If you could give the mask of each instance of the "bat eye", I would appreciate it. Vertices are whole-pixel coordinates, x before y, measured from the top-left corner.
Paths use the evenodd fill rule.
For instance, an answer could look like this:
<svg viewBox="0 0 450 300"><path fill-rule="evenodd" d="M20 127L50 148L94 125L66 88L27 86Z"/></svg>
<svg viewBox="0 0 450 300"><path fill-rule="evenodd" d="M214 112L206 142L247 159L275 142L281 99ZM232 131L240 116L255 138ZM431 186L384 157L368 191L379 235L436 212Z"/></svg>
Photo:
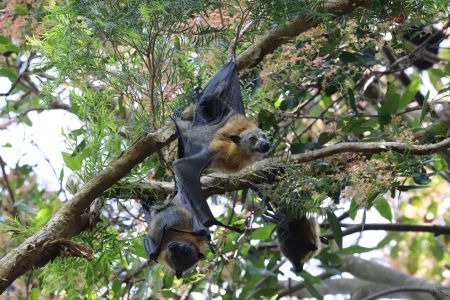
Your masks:
<svg viewBox="0 0 450 300"><path fill-rule="evenodd" d="M250 141L255 142L257 139L257 137L255 136L251 136L250 139Z"/></svg>

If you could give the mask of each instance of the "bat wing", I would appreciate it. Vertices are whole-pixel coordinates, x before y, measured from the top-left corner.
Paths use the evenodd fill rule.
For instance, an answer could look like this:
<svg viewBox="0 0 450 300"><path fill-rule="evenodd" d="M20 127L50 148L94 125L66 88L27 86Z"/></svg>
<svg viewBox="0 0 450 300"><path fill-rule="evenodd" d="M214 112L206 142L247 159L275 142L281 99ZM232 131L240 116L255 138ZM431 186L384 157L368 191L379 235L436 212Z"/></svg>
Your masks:
<svg viewBox="0 0 450 300"><path fill-rule="evenodd" d="M213 125L219 123L232 112L246 115L240 90L239 82L235 60L232 60L221 68L209 81L201 93L199 93L197 89L193 95L193 100L196 106L193 121L193 125Z"/></svg>
<svg viewBox="0 0 450 300"><path fill-rule="evenodd" d="M144 240L144 247L148 255L152 260L156 261L159 255L160 251L160 241L155 241L147 234L146 233ZM147 204L143 204L142 207L144 211L145 218L148 225L149 227L152 221L152 218L149 206Z"/></svg>
<svg viewBox="0 0 450 300"><path fill-rule="evenodd" d="M183 230L175 228L169 228L172 230L180 232L189 233L196 236L206 236L209 241L210 239L210 233L208 227L205 227L199 219L197 214L196 214L191 201L187 195L187 194L183 189L180 182L179 183L179 179L176 184L177 186L177 191L178 191L175 197L179 197L180 202L189 210L192 212L193 217L192 219L193 223L193 227L192 231Z"/></svg>
<svg viewBox="0 0 450 300"><path fill-rule="evenodd" d="M180 127L182 122L187 122L183 120L182 120L181 116L182 110L175 112L172 118L175 124L177 136L178 138L178 158L182 158L191 156L201 152L203 150L202 145L193 143L183 132Z"/></svg>
<svg viewBox="0 0 450 300"><path fill-rule="evenodd" d="M194 155L176 160L173 164L177 180L178 192L182 200L188 204L193 210L196 217L194 219L202 225L208 227L217 223L206 201L206 197L204 196L201 188L200 177L202 172L214 157L214 154L206 150Z"/></svg>

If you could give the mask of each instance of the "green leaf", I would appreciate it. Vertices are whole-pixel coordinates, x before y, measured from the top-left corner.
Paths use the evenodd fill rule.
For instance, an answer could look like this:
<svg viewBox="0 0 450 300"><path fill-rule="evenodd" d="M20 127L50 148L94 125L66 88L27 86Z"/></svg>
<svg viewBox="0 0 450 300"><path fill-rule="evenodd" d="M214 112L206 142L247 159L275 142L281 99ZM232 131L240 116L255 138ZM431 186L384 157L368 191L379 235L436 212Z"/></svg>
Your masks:
<svg viewBox="0 0 450 300"><path fill-rule="evenodd" d="M437 244L436 238L433 236L432 235L429 239L430 245L430 249L433 255L436 259L436 260L441 261L444 257L444 250L441 245L440 246L438 242Z"/></svg>
<svg viewBox="0 0 450 300"><path fill-rule="evenodd" d="M441 79L446 76L443 70L435 68L431 68L433 69L428 69L428 72L430 80L436 90L440 90L441 86Z"/></svg>
<svg viewBox="0 0 450 300"><path fill-rule="evenodd" d="M133 240L131 247L132 253L142 258L147 259L148 259L148 255L143 245L143 242L141 238L135 238L137 239Z"/></svg>
<svg viewBox="0 0 450 300"><path fill-rule="evenodd" d="M336 243L341 250L342 248L342 243L343 239L342 232L339 220L333 212L328 212L327 215L327 219L331 228Z"/></svg>
<svg viewBox="0 0 450 300"><path fill-rule="evenodd" d="M278 128L278 123L276 118L274 114L268 110L262 109L259 113L257 118L258 122L258 124L260 124L263 130L270 130L272 127L276 129Z"/></svg>
<svg viewBox="0 0 450 300"><path fill-rule="evenodd" d="M355 113L359 113L358 112L355 99L353 91L351 88L348 88L347 92L348 94L349 102L351 107Z"/></svg>
<svg viewBox="0 0 450 300"><path fill-rule="evenodd" d="M376 209L380 214L383 217L389 221L391 221L393 220L393 216L391 207L389 203L385 197L381 196L375 200L375 205L374 205Z"/></svg>
<svg viewBox="0 0 450 300"><path fill-rule="evenodd" d="M298 154L306 152L306 151L314 149L316 145L316 143L294 143L290 145L290 150L292 154Z"/></svg>
<svg viewBox="0 0 450 300"><path fill-rule="evenodd" d="M174 45L175 49L179 51L181 51L181 45L179 36L176 36L175 38Z"/></svg>
<svg viewBox="0 0 450 300"><path fill-rule="evenodd" d="M296 97L287 97L289 98L285 99L280 103L279 108L284 111L288 109L292 109L296 107L299 103L299 99Z"/></svg>
<svg viewBox="0 0 450 300"><path fill-rule="evenodd" d="M372 251L373 250L377 248L369 248L356 245L354 245L337 251L337 253L341 255L345 255L358 254Z"/></svg>
<svg viewBox="0 0 450 300"><path fill-rule="evenodd" d="M342 63L346 64L350 64L355 62L358 61L358 55L355 53L344 51L339 55L339 59Z"/></svg>
<svg viewBox="0 0 450 300"><path fill-rule="evenodd" d="M323 299L323 297L314 287L314 286L305 280L305 287L308 291L314 298L319 300Z"/></svg>
<svg viewBox="0 0 450 300"><path fill-rule="evenodd" d="M391 115L397 112L399 106L400 96L396 91L396 89L395 84L390 83L388 87L384 103L382 105L378 111L378 119L381 126L389 124L391 121Z"/></svg>
<svg viewBox="0 0 450 300"><path fill-rule="evenodd" d="M19 50L19 48L13 44L11 40L8 38L0 35L0 52L12 52L17 53Z"/></svg>
<svg viewBox="0 0 450 300"><path fill-rule="evenodd" d="M359 207L355 199L356 198L353 198L350 205L349 212L349 217L353 220L355 220L357 213Z"/></svg>
<svg viewBox="0 0 450 300"><path fill-rule="evenodd" d="M121 285L122 285L122 281L121 281L117 279L115 280L114 281L112 285L112 290L116 296L119 295L120 295Z"/></svg>
<svg viewBox="0 0 450 300"><path fill-rule="evenodd" d="M71 154L64 152L62 152L63 159L67 167L73 171L76 171L81 169L82 162L80 158L75 156L72 156Z"/></svg>
<svg viewBox="0 0 450 300"><path fill-rule="evenodd" d="M275 229L275 225L270 223L262 227L255 230L252 234L251 238L255 240L265 240L269 239L271 235Z"/></svg>
<svg viewBox="0 0 450 300"><path fill-rule="evenodd" d="M401 185L403 186L398 186L396 189L399 191L406 191L418 189L427 188L430 186L424 186L408 185Z"/></svg>
<svg viewBox="0 0 450 300"><path fill-rule="evenodd" d="M399 111L408 105L414 98L416 94L419 90L419 87L421 83L421 77L419 76L415 76L411 81L406 90L401 97L398 105L397 112Z"/></svg>
<svg viewBox="0 0 450 300"><path fill-rule="evenodd" d="M31 121L27 115L22 116L20 117L20 121L24 124L31 127L32 126L32 122Z"/></svg>
<svg viewBox="0 0 450 300"><path fill-rule="evenodd" d="M422 108L420 118L420 122L422 122L428 110L428 100L430 93L430 91L428 91L425 97Z"/></svg>
<svg viewBox="0 0 450 300"><path fill-rule="evenodd" d="M328 132L324 132L319 135L319 136L317 144L322 145L323 145L330 141L335 137L336 137L336 134Z"/></svg>
<svg viewBox="0 0 450 300"><path fill-rule="evenodd" d="M335 253L330 252L326 251L321 251L319 255L319 258L322 263L329 266L334 267L341 265L342 261L340 257L340 256Z"/></svg>
<svg viewBox="0 0 450 300"><path fill-rule="evenodd" d="M47 206L39 210L39 211L34 220L38 226L40 226L46 223L50 218L53 210L51 206Z"/></svg>
<svg viewBox="0 0 450 300"><path fill-rule="evenodd" d="M392 84L389 84L387 89L385 102L383 104L380 109L387 113L392 114L397 112L398 111L398 107L400 96L396 91L396 87L394 83L390 83Z"/></svg>
<svg viewBox="0 0 450 300"><path fill-rule="evenodd" d="M17 78L17 73L15 68L7 67L5 67L0 69L0 77L6 77L11 81L15 81Z"/></svg>
<svg viewBox="0 0 450 300"><path fill-rule="evenodd" d="M28 13L28 9L26 5L20 4L16 4L14 8L14 13L19 16L24 16Z"/></svg>
<svg viewBox="0 0 450 300"><path fill-rule="evenodd" d="M31 289L27 298L27 300L38 300L39 298L39 288L35 287L31 288Z"/></svg>

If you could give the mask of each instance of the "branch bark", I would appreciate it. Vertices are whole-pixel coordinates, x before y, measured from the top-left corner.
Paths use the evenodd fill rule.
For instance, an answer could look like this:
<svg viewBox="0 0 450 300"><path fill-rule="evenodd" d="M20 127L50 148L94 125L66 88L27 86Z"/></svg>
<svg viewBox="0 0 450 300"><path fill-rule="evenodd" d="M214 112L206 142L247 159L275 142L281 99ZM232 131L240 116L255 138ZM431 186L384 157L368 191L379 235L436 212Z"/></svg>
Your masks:
<svg viewBox="0 0 450 300"><path fill-rule="evenodd" d="M237 65L239 70L251 68L257 65L267 55L272 53L281 45L302 33L320 24L321 20L310 17L300 16L284 27L273 31L267 34L252 46L248 48L242 53L239 56ZM335 1L328 1L328 5L321 12L325 11L336 16L340 16L351 13L356 8L369 2L370 1L352 0L339 0Z"/></svg>
<svg viewBox="0 0 450 300"><path fill-rule="evenodd" d="M428 294L407 293L411 288L425 290L434 291L433 295L437 295L437 299L445 299L444 291L445 287L437 283L404 274L396 270L372 261L362 259L355 256L347 256L342 258L342 265L338 268L342 272L347 272L356 277L352 279L344 278L331 278L313 286L314 288L322 294L348 294L352 295L352 299L357 299L359 300L382 290L391 291L392 288L397 288L395 296L401 298L426 300L435 299ZM278 295L279 297L291 295L296 296L300 298L311 297L308 291L305 290L305 284L301 283L291 286L289 282L284 282L281 290ZM320 278L327 278L328 272L318 276Z"/></svg>
<svg viewBox="0 0 450 300"><path fill-rule="evenodd" d="M351 227L341 232L343 236L344 236L363 231L374 230L394 231L401 232L427 232L434 233L435 236L443 234L450 234L450 226L428 225L406 224L393 224L387 223L385 224L349 224ZM328 239L333 238L333 234L329 234L322 236ZM343 226L343 224L340 225Z"/></svg>
<svg viewBox="0 0 450 300"><path fill-rule="evenodd" d="M56 213L45 226L28 238L20 245L5 255L0 261L0 291L1 293L17 278L29 270L45 265L49 261L59 254L55 251L51 251L51 242L56 240L73 236L88 228L89 222L88 218L82 218L83 214L93 201L107 189L123 177L136 165L150 155L168 144L175 139L175 135L173 126L166 126L153 133L147 135L139 140L127 150L114 160L100 173L84 185L79 192Z"/></svg>
<svg viewBox="0 0 450 300"><path fill-rule="evenodd" d="M230 175L221 173L212 173L202 177L201 180L204 192L207 196L224 193L246 188L250 188L255 185L270 182L274 183L277 179L277 175L284 172L284 164L279 158L268 158L254 164L244 172ZM291 162L296 163L308 162L338 154L347 152L372 154L391 151L407 154L422 155L436 153L450 148L450 137L435 144L417 145L395 142L372 142L368 143L360 142L342 143L333 145L320 149L291 156ZM174 182L149 181L147 185L142 184L135 187L144 195L158 195L169 194L174 191ZM117 190L111 189L108 197L125 196L132 198L137 195L127 193L127 191ZM147 200L142 198L138 199Z"/></svg>

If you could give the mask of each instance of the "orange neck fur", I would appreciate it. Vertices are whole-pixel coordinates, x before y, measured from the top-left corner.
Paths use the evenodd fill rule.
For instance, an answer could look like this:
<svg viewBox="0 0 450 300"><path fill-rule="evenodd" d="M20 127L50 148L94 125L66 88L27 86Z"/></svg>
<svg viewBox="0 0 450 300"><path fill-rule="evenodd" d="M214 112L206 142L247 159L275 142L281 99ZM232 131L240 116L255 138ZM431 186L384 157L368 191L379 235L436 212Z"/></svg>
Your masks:
<svg viewBox="0 0 450 300"><path fill-rule="evenodd" d="M213 167L225 172L233 173L239 171L252 162L252 157L246 153L235 143L229 138L232 136L240 136L244 131L257 128L256 124L248 119L244 115L238 114L234 114L227 122L217 133L215 137L211 142L208 148L209 151L216 153L216 158L215 156Z"/></svg>

